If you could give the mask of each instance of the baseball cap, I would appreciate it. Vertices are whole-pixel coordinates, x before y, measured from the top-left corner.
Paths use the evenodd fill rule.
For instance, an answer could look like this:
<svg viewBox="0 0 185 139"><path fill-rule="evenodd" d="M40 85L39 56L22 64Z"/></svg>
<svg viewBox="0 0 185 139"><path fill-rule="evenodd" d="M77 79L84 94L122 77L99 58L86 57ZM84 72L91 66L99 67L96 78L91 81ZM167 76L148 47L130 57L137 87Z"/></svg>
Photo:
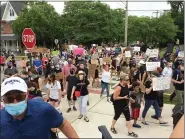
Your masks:
<svg viewBox="0 0 185 139"><path fill-rule="evenodd" d="M23 92L27 92L28 88L26 82L22 79L19 77L12 77L5 79L1 85L1 96L3 96L8 92L13 90L17 90Z"/></svg>

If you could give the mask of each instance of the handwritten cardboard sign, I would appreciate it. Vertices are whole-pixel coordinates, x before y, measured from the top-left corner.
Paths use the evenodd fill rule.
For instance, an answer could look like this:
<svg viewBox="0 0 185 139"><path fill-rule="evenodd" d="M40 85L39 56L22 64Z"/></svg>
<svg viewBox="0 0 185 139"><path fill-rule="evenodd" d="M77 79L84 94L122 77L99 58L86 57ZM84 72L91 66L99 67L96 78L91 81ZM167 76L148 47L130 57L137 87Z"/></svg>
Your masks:
<svg viewBox="0 0 185 139"><path fill-rule="evenodd" d="M146 62L146 70L149 71L153 71L157 70L157 67L160 67L160 62Z"/></svg>
<svg viewBox="0 0 185 139"><path fill-rule="evenodd" d="M94 78L95 74L96 66L96 64L90 64L89 67L89 76Z"/></svg>
<svg viewBox="0 0 185 139"><path fill-rule="evenodd" d="M184 57L184 51L180 51L178 54L178 57Z"/></svg>
<svg viewBox="0 0 185 139"><path fill-rule="evenodd" d="M152 57L158 57L159 51L158 49L148 49L147 47L146 54L147 56Z"/></svg>
<svg viewBox="0 0 185 139"><path fill-rule="evenodd" d="M111 63L111 57L103 57L103 63L108 62L106 63Z"/></svg>
<svg viewBox="0 0 185 139"><path fill-rule="evenodd" d="M92 59L98 59L99 58L98 53L94 53L92 56Z"/></svg>
<svg viewBox="0 0 185 139"><path fill-rule="evenodd" d="M133 51L136 52L140 52L140 47L136 46L135 45Z"/></svg>
<svg viewBox="0 0 185 139"><path fill-rule="evenodd" d="M91 64L99 65L98 64L98 60L94 59L91 59Z"/></svg>
<svg viewBox="0 0 185 139"><path fill-rule="evenodd" d="M131 51L125 51L125 57L131 57Z"/></svg>
<svg viewBox="0 0 185 139"><path fill-rule="evenodd" d="M153 83L153 91L157 91L170 89L171 78L169 77L156 77L152 79Z"/></svg>

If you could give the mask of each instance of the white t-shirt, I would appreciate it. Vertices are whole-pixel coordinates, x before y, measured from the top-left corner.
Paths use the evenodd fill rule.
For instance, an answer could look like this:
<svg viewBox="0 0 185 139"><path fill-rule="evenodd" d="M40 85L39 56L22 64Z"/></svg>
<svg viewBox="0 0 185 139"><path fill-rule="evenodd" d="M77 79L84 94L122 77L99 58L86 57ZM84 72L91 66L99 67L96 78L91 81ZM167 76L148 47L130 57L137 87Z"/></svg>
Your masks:
<svg viewBox="0 0 185 139"><path fill-rule="evenodd" d="M172 77L173 72L172 69L172 68L165 67L163 70L162 75L165 77Z"/></svg>
<svg viewBox="0 0 185 139"><path fill-rule="evenodd" d="M121 61L120 57L117 57L116 60L116 66L120 66L120 59Z"/></svg>
<svg viewBox="0 0 185 139"><path fill-rule="evenodd" d="M48 88L50 92L50 96L49 97L53 99L59 99L59 89L61 89L61 86L59 81L56 81L54 85L52 83L50 84L47 83L46 86L47 90Z"/></svg>
<svg viewBox="0 0 185 139"><path fill-rule="evenodd" d="M110 83L110 79L111 73L104 70L102 74L102 81L106 83Z"/></svg>

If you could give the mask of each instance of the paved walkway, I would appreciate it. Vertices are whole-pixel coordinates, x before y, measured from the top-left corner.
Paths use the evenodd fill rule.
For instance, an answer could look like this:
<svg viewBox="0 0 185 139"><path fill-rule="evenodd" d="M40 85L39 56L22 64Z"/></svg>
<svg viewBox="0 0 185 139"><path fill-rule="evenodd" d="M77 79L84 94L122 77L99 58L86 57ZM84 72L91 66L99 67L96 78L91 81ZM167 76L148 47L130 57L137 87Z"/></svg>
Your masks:
<svg viewBox="0 0 185 139"><path fill-rule="evenodd" d="M101 134L98 129L98 126L103 125L105 125L109 131L110 131L110 128L113 116L114 116L114 112L112 103L108 103L105 96L103 99L100 99L100 95L95 91L97 93L90 93L89 97L90 103L88 107L88 117L90 121L91 122L87 123L83 119L78 119L79 113L79 111L72 111L68 113L66 113L67 109L68 109L68 105L66 97L62 100L61 106L61 110L63 114L63 115L72 125L74 127L80 138L101 138ZM162 126L158 124L158 121L150 118L154 113L154 109L152 108L149 110L146 119L146 121L150 124L147 126L142 125L140 121L138 122L142 127L143 128L139 129L134 128L134 132L138 134L140 138L168 138L170 135L173 129L172 119L171 114L172 116L172 111L173 105L169 105L168 104L164 105L164 110L162 114L163 119L168 122L168 125ZM117 121L116 128L118 132L118 134L116 135L111 133L112 137L115 138L128 138L127 134L126 123L124 116L122 115L120 119ZM59 137L64 138L62 137L66 137L61 133L59 133ZM76 106L78 110L78 101ZM143 109L143 105L141 111L142 114ZM92 90L94 89L89 89Z"/></svg>

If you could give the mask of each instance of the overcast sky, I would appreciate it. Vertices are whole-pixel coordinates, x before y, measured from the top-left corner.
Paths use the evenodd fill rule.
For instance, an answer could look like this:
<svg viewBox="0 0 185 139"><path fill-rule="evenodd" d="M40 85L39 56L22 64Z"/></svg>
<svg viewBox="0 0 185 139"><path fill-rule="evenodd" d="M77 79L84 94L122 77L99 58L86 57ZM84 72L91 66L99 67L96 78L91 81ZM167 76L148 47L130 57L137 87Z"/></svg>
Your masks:
<svg viewBox="0 0 185 139"><path fill-rule="evenodd" d="M168 10L170 9L170 5L165 2L128 2L129 15L144 16L156 16L155 10L160 10L161 13L164 10ZM61 14L64 8L64 2L47 2L49 3L55 7L56 11L60 14ZM124 8L125 6L123 1L123 3L121 2L102 2L108 4L111 8L115 9L116 8ZM144 10L146 11L140 11L142 10ZM149 10L150 11L147 11L145 10Z"/></svg>

